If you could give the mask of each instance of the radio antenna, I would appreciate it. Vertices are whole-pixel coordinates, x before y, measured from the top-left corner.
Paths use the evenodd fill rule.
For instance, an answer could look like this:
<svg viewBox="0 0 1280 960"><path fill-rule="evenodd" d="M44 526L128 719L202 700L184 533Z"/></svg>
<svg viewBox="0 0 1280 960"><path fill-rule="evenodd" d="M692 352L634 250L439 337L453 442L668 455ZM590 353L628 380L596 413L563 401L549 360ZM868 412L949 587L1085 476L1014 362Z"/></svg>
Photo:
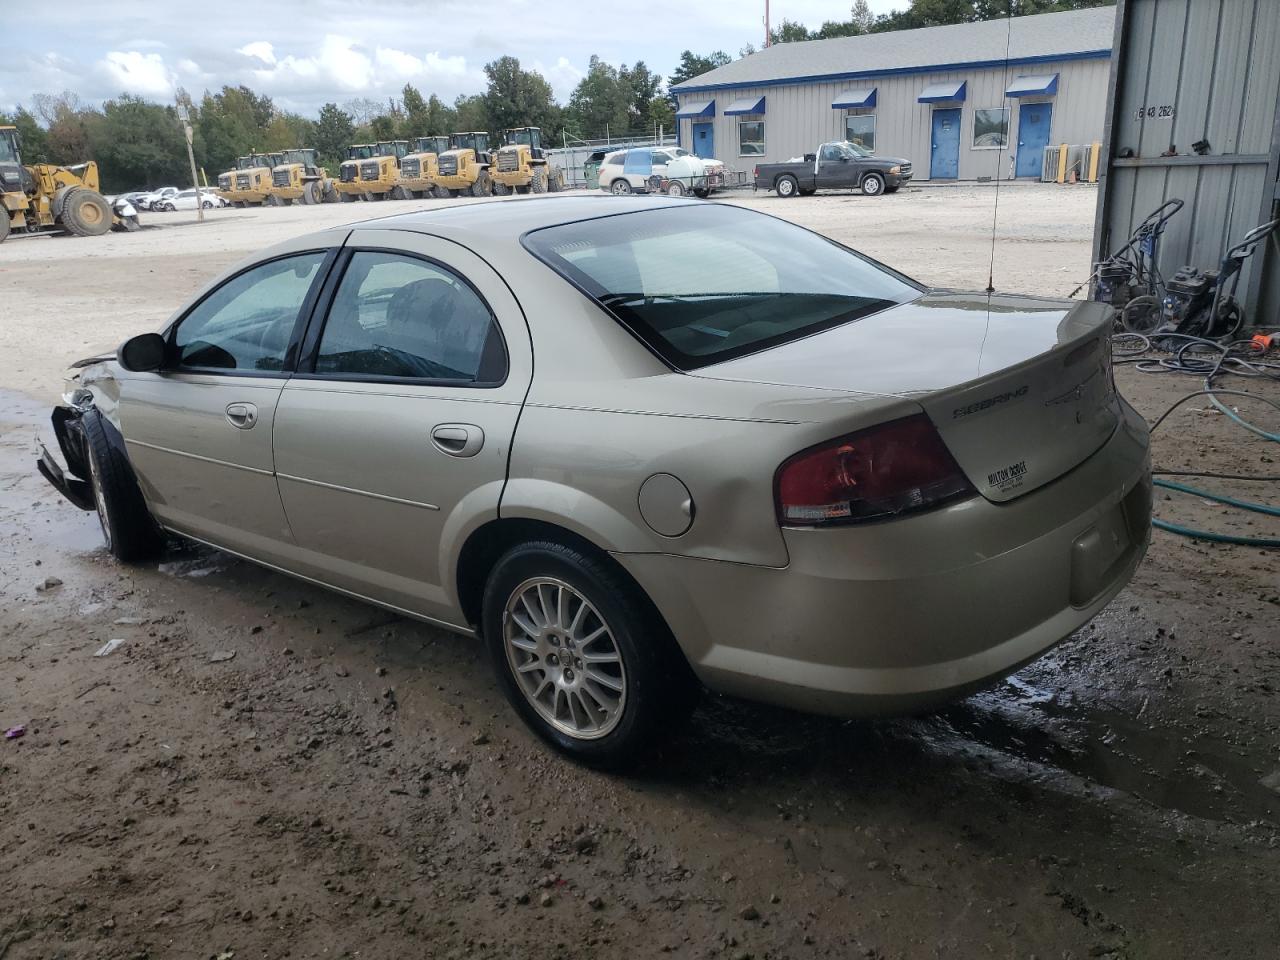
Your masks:
<svg viewBox="0 0 1280 960"><path fill-rule="evenodd" d="M996 152L995 191L993 210L992 235L988 285L986 291L989 297L995 292L994 281L994 265L996 253L999 196L1001 180L1001 170L1003 163L1003 149ZM1007 23L1006 52L1004 67L1004 88L1008 91L1011 48L1011 38L1014 0L1008 0L1006 23ZM1006 147L1010 142L1012 111L1006 92L1004 99L1006 116L1004 125L1005 131Z"/></svg>

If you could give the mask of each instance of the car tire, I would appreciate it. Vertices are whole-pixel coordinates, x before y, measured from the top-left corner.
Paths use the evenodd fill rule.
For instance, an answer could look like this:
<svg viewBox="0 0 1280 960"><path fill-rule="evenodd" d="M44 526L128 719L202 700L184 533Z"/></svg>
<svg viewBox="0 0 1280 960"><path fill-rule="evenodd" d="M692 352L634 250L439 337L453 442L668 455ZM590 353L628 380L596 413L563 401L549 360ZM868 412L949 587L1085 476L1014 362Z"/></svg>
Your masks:
<svg viewBox="0 0 1280 960"><path fill-rule="evenodd" d="M204 200L201 205L203 209L212 209L214 205L211 201Z"/></svg>
<svg viewBox="0 0 1280 960"><path fill-rule="evenodd" d="M628 195L633 192L630 182L622 178L618 178L611 183L610 192L616 196Z"/></svg>
<svg viewBox="0 0 1280 960"><path fill-rule="evenodd" d="M97 410L90 409L81 417L80 424L85 440L85 455L97 513L109 552L120 561L132 563L147 560L155 556L162 544L162 537L145 503L131 467L121 448L123 443L113 443L110 431L114 431Z"/></svg>
<svg viewBox="0 0 1280 960"><path fill-rule="evenodd" d="M609 562L575 547L551 541L523 543L507 552L495 565L487 581L482 602L482 631L501 689L518 714L543 739L572 758L591 765L617 768L641 758L662 736L681 726L696 702L697 684L681 651L649 601Z"/></svg>
<svg viewBox="0 0 1280 960"><path fill-rule="evenodd" d="M793 198L799 195L799 187L798 180L789 173L780 177L775 184L775 191L780 198L788 199Z"/></svg>
<svg viewBox="0 0 1280 960"><path fill-rule="evenodd" d="M878 196L884 193L885 189L885 180L881 175L873 172L866 175L861 182L861 192L866 196Z"/></svg>

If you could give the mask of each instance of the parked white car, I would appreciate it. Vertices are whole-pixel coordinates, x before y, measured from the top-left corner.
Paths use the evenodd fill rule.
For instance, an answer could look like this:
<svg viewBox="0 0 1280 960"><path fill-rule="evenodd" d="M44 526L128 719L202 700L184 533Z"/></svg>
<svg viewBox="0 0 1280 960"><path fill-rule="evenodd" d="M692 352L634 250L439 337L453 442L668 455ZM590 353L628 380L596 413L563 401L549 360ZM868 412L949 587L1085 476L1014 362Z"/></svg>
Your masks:
<svg viewBox="0 0 1280 960"><path fill-rule="evenodd" d="M132 202L138 207L149 210L160 208L156 205L162 201L170 199L180 193L180 187L168 186L151 191L138 194Z"/></svg>
<svg viewBox="0 0 1280 960"><path fill-rule="evenodd" d="M197 205L197 191L193 189L178 192L174 195L154 202L151 208L158 211L195 210ZM226 201L211 189L201 189L200 194L200 206L206 209L227 205Z"/></svg>
<svg viewBox="0 0 1280 960"><path fill-rule="evenodd" d="M600 166L599 177L600 188L615 195L651 192L652 177L668 182L665 191L673 195L682 195L690 192L700 196L706 196L719 186L725 167L720 160L700 158L679 147L637 148L614 151L605 156Z"/></svg>

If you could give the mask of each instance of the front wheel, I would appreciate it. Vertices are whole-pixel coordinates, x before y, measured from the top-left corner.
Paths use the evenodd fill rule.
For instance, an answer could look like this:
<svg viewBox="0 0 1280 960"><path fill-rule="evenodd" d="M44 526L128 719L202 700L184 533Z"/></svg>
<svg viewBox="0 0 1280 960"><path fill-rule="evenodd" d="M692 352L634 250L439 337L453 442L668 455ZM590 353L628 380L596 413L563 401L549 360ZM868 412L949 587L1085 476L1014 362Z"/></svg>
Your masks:
<svg viewBox="0 0 1280 960"><path fill-rule="evenodd" d="M515 547L500 559L487 581L482 608L482 630L500 685L513 707L537 734L568 755L588 763L615 766L635 759L661 735L682 724L693 704L691 671L667 629L637 589L604 560L556 542L532 542Z"/></svg>
<svg viewBox="0 0 1280 960"><path fill-rule="evenodd" d="M798 181L794 176L788 175L784 175L778 179L775 185L775 189L779 197L784 198L793 198L799 195L799 186Z"/></svg>
<svg viewBox="0 0 1280 960"><path fill-rule="evenodd" d="M861 190L864 195L869 196L877 196L883 194L885 190L885 183L884 179L880 174L874 173L869 173L863 179L861 183Z"/></svg>
<svg viewBox="0 0 1280 960"><path fill-rule="evenodd" d="M632 188L630 182L621 178L614 181L611 185L611 193L616 196L628 195L632 193Z"/></svg>
<svg viewBox="0 0 1280 960"><path fill-rule="evenodd" d="M1125 330L1133 333L1145 335L1154 332L1160 321L1161 316L1160 305L1156 297L1151 295L1142 295L1131 300L1124 308L1121 314L1121 322Z"/></svg>
<svg viewBox="0 0 1280 960"><path fill-rule="evenodd" d="M162 543L159 531L152 518L139 489L131 467L119 444L112 442L109 426L105 424L100 413L92 408L82 416L80 423L84 434L87 465L97 513L109 552L119 560L126 562L143 561L155 555Z"/></svg>

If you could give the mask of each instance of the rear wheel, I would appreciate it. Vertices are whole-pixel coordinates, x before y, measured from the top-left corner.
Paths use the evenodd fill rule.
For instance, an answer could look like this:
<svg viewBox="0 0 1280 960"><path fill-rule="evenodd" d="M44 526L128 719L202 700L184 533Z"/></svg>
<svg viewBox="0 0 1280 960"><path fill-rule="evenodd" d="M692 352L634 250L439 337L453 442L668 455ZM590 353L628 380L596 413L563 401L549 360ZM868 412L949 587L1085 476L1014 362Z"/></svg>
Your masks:
<svg viewBox="0 0 1280 960"><path fill-rule="evenodd" d="M301 199L304 204L309 205L313 205L322 202L322 193L319 181L310 181L304 185Z"/></svg>
<svg viewBox="0 0 1280 960"><path fill-rule="evenodd" d="M1124 329L1130 332L1144 335L1152 333L1158 325L1160 320L1160 305L1156 297L1149 295L1142 295L1131 300L1124 308L1121 314L1121 321Z"/></svg>
<svg viewBox="0 0 1280 960"><path fill-rule="evenodd" d="M203 209L212 209L214 205L212 201L204 200L201 205Z"/></svg>
<svg viewBox="0 0 1280 960"><path fill-rule="evenodd" d="M539 736L576 759L600 765L618 765L636 758L663 734L680 725L693 705L691 674L681 652L648 601L617 570L599 558L557 542L532 542L511 549L496 565L487 582L483 600L483 635L504 693L515 709Z"/></svg>
<svg viewBox="0 0 1280 960"><path fill-rule="evenodd" d="M109 231L111 224L111 210L105 199L95 191L76 186L64 198L61 216L62 224L68 231L77 236L99 236Z"/></svg>
<svg viewBox="0 0 1280 960"><path fill-rule="evenodd" d="M883 194L885 190L885 183L884 179L880 174L874 173L869 173L863 179L861 183L861 192L867 196L877 196Z"/></svg>
<svg viewBox="0 0 1280 960"><path fill-rule="evenodd" d="M551 171L548 178L548 192L562 192L565 188L564 172L558 168Z"/></svg>
<svg viewBox="0 0 1280 960"><path fill-rule="evenodd" d="M128 461L117 445L113 443L100 413L91 409L80 419L86 442L86 460L97 512L109 552L123 562L138 562L154 556L162 542L161 535L148 510Z"/></svg>
<svg viewBox="0 0 1280 960"><path fill-rule="evenodd" d="M356 198L353 194L344 192L338 194L340 204L341 203L350 203L355 202Z"/></svg>
<svg viewBox="0 0 1280 960"><path fill-rule="evenodd" d="M504 196L508 195L512 192L512 188L505 183L494 181L492 185L493 194L499 196Z"/></svg>
<svg viewBox="0 0 1280 960"><path fill-rule="evenodd" d="M0 206L0 244L10 235L11 227L10 215L8 210Z"/></svg>
<svg viewBox="0 0 1280 960"><path fill-rule="evenodd" d="M793 176L788 174L781 177L775 182L775 189L779 197L784 198L795 198L799 193L799 187L798 180Z"/></svg>
<svg viewBox="0 0 1280 960"><path fill-rule="evenodd" d="M394 200L406 200L410 198L409 192L403 187L397 184L390 192L390 198Z"/></svg>
<svg viewBox="0 0 1280 960"><path fill-rule="evenodd" d="M476 179L472 185L470 191L472 196L481 197L492 195L493 189L491 176L488 170L481 169L479 172Z"/></svg>
<svg viewBox="0 0 1280 960"><path fill-rule="evenodd" d="M620 178L612 182L611 187L611 193L614 195L626 195L632 193L632 188L630 182L624 179Z"/></svg>
<svg viewBox="0 0 1280 960"><path fill-rule="evenodd" d="M266 198L265 202L267 206L277 207L282 205L282 199L273 193Z"/></svg>
<svg viewBox="0 0 1280 960"><path fill-rule="evenodd" d="M530 187L532 193L537 194L541 194L547 192L548 182L546 168L539 166L534 169L531 176Z"/></svg>
<svg viewBox="0 0 1280 960"><path fill-rule="evenodd" d="M450 189L440 185L436 185L433 189L434 197L441 199L446 199L450 198L454 195Z"/></svg>
<svg viewBox="0 0 1280 960"><path fill-rule="evenodd" d="M679 181L674 180L669 182L667 190L667 195L674 197L683 197L686 192L684 185Z"/></svg>

